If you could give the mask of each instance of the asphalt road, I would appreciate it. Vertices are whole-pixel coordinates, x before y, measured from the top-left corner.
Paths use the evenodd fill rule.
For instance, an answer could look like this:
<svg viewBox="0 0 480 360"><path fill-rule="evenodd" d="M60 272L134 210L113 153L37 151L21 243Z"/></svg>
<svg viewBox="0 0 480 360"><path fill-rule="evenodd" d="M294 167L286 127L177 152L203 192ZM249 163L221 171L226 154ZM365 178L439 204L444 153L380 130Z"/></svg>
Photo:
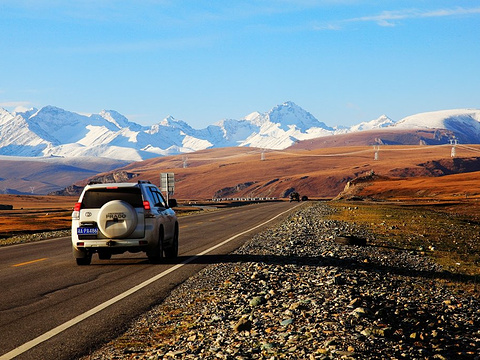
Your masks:
<svg viewBox="0 0 480 360"><path fill-rule="evenodd" d="M297 203L271 202L232 208L179 218L180 230L179 258L174 262L151 265L143 253L118 255L109 260L99 260L95 254L91 266L77 266L71 252L70 238L61 238L0 248L0 359L74 359L89 352L120 333L127 328L130 322L166 297L171 289L207 265L217 261L215 256L228 254L257 232L281 219L286 211L295 207Z"/></svg>

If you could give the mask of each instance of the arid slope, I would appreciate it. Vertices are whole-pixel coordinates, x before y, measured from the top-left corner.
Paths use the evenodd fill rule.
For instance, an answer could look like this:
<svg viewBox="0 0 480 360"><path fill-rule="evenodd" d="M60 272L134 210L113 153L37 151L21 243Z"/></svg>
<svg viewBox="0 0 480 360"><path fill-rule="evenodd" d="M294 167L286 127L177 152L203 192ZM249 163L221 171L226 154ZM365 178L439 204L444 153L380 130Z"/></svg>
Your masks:
<svg viewBox="0 0 480 360"><path fill-rule="evenodd" d="M206 150L186 155L163 157L130 164L121 170L137 175L130 180L146 179L158 185L161 172L174 172L176 180L175 196L180 199L200 199L246 197L284 197L293 189L301 194L313 198L329 198L334 197L343 190L347 182L359 176L373 173L392 178L423 177L423 187L430 189L429 181L438 176L445 180L445 175L480 171L480 158L476 158L480 151L480 146L457 147L455 159L451 157L451 146L412 146L381 146L379 150L371 146L343 147L306 150L289 149L284 151L270 151L248 148L227 148ZM458 184L451 192L464 194L469 185L457 181L464 179L461 176L452 182Z"/></svg>

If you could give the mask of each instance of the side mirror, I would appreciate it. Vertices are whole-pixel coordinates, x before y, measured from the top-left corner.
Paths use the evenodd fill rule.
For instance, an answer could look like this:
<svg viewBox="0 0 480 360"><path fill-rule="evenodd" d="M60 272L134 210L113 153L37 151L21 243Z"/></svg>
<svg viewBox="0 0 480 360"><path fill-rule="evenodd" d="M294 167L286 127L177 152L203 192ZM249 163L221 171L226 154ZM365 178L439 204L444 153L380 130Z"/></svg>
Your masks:
<svg viewBox="0 0 480 360"><path fill-rule="evenodd" d="M177 201L176 199L169 199L168 204L169 207L176 207L178 206Z"/></svg>

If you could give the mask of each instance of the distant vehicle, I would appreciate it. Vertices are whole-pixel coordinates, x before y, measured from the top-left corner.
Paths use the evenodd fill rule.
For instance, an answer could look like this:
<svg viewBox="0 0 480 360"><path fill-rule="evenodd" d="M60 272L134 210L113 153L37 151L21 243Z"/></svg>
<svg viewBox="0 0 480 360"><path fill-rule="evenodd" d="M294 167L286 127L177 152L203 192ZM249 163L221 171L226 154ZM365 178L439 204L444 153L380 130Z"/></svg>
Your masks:
<svg viewBox="0 0 480 360"><path fill-rule="evenodd" d="M294 201L298 201L299 203L300 199L300 196L298 192L292 192L291 194L290 192L289 199L290 197L290 202Z"/></svg>
<svg viewBox="0 0 480 360"><path fill-rule="evenodd" d="M177 206L176 199L171 199L168 204L158 188L149 182L141 181L137 183L116 183L87 185L81 194L72 214L72 233L71 237L74 256L78 265L90 265L93 253L98 253L99 259L108 260L114 254L120 254L126 252L145 252L151 262L156 263L162 259L164 254L166 258L174 258L178 256L178 248L179 226L173 207Z"/></svg>

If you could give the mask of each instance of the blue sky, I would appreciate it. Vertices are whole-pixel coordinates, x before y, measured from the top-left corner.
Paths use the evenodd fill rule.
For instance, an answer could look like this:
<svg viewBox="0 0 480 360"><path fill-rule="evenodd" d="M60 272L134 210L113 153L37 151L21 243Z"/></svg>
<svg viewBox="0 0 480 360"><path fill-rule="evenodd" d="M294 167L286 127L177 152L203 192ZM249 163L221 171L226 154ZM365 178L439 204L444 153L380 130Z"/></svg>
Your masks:
<svg viewBox="0 0 480 360"><path fill-rule="evenodd" d="M168 115L187 122L195 128L201 128L225 118L240 118L254 111L264 112L286 101L293 101L330 126L349 125L374 119L384 114L395 120L420 112L456 108L480 108L480 1L408 0L295 0L208 1L156 0L133 1L127 0L0 0L0 106L12 111L17 106L40 108L49 104L80 113L97 113L104 109L113 109L127 116L130 120L146 125L158 122Z"/></svg>

